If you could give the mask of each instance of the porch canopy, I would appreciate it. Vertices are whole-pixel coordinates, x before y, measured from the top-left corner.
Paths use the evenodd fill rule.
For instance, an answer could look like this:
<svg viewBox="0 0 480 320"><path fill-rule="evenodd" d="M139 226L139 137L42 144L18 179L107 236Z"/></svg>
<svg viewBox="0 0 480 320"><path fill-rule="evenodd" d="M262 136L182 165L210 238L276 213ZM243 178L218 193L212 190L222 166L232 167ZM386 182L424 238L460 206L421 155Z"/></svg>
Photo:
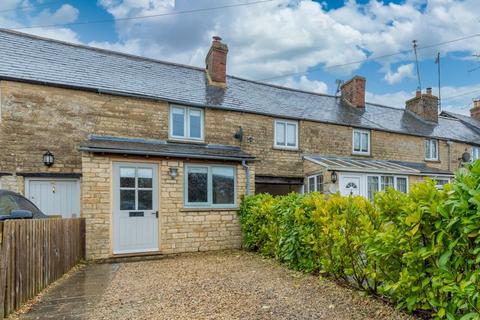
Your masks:
<svg viewBox="0 0 480 320"><path fill-rule="evenodd" d="M329 171L368 173L380 173L406 175L431 176L453 176L453 173L445 170L429 167L424 163L419 163L399 161L384 160L364 159L349 157L341 157L318 155L304 155L304 160L310 161L323 167Z"/></svg>
<svg viewBox="0 0 480 320"><path fill-rule="evenodd" d="M198 143L178 143L161 140L133 138L91 135L88 140L80 146L79 150L88 152L97 153L120 154L150 156L155 156L181 158L196 159L205 159L231 161L251 161L256 158L242 151L239 147L222 145L217 145Z"/></svg>

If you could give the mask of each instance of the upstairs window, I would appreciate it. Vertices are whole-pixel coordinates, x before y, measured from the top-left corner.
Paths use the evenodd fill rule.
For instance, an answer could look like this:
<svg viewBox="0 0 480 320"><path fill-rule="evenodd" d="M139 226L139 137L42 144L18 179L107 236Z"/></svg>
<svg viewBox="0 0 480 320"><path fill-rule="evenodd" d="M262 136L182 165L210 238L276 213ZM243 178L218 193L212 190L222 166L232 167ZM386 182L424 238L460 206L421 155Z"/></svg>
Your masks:
<svg viewBox="0 0 480 320"><path fill-rule="evenodd" d="M354 129L353 132L353 146L352 150L353 154L357 154L370 155L370 132L365 130L360 130Z"/></svg>
<svg viewBox="0 0 480 320"><path fill-rule="evenodd" d="M187 140L194 140L203 141L203 111L202 109L179 106L171 106L170 113L170 138L176 139Z"/></svg>
<svg viewBox="0 0 480 320"><path fill-rule="evenodd" d="M278 148L291 149L298 149L298 122L294 121L282 120L275 120L274 142L274 146Z"/></svg>
<svg viewBox="0 0 480 320"><path fill-rule="evenodd" d="M425 160L438 160L438 140L434 139L426 139L425 142Z"/></svg>
<svg viewBox="0 0 480 320"><path fill-rule="evenodd" d="M472 147L471 150L471 157L472 161L475 161L480 159L480 147Z"/></svg>
<svg viewBox="0 0 480 320"><path fill-rule="evenodd" d="M323 192L323 175L312 175L314 176L309 176L307 179L307 191L310 192Z"/></svg>

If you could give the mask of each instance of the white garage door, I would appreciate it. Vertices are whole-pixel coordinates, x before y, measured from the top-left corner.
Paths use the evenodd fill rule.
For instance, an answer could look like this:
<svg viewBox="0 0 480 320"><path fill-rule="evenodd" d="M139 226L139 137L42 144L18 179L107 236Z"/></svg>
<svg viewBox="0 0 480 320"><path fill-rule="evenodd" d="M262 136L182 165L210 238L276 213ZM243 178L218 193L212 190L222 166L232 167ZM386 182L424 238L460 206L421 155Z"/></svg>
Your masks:
<svg viewBox="0 0 480 320"><path fill-rule="evenodd" d="M41 211L48 215L60 215L64 218L80 217L80 191L79 180L75 179L35 179L31 178L26 180L26 195L33 203L39 207Z"/></svg>

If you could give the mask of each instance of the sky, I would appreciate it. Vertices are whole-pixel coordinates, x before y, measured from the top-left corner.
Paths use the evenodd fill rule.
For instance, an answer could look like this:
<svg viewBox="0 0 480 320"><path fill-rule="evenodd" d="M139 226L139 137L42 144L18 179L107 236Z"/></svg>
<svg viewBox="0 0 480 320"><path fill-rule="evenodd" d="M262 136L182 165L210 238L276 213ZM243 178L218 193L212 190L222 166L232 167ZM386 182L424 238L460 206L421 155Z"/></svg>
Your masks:
<svg viewBox="0 0 480 320"><path fill-rule="evenodd" d="M336 80L347 80L356 74L367 78L366 101L402 108L418 87L432 87L434 94L438 94L438 67L434 58L440 53L442 109L469 115L473 99L480 98L480 15L478 11L479 0L405 0L401 1L351 0L322 1L306 0L97 0L0 0L0 27L62 40L173 62L202 67L213 35L221 36L229 48L227 71L230 75L321 93L334 94L337 89ZM417 41L418 66L420 75L419 82L412 44L413 39Z"/></svg>

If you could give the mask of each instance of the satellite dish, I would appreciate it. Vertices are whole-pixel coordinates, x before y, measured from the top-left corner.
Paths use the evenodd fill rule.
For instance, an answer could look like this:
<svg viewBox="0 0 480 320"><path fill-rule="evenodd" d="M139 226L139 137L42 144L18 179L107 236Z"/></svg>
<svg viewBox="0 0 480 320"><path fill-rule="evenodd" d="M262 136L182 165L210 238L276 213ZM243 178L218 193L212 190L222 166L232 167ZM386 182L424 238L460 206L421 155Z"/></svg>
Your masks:
<svg viewBox="0 0 480 320"><path fill-rule="evenodd" d="M471 157L470 153L466 152L463 153L461 158L462 162L466 163L470 161Z"/></svg>

